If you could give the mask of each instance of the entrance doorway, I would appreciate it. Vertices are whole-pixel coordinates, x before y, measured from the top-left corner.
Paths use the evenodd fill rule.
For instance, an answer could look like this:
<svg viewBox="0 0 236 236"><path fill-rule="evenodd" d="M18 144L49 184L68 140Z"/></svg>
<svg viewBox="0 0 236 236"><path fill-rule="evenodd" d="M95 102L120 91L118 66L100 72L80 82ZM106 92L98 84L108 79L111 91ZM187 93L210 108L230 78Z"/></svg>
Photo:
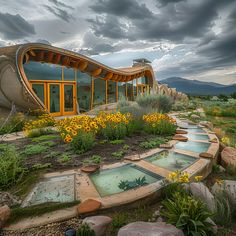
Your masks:
<svg viewBox="0 0 236 236"><path fill-rule="evenodd" d="M140 84L137 85L137 90L138 94L144 94L149 92L148 89L148 85Z"/></svg>
<svg viewBox="0 0 236 236"><path fill-rule="evenodd" d="M72 115L76 114L76 83L74 82L48 82L50 81L45 82L31 81L32 88L36 94L40 99L43 103L47 109L53 116Z"/></svg>

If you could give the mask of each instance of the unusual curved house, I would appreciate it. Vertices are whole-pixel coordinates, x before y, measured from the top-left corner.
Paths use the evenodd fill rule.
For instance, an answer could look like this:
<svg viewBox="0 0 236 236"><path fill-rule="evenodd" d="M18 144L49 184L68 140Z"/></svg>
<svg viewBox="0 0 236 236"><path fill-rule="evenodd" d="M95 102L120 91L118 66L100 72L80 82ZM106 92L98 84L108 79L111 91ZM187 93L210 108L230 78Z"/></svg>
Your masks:
<svg viewBox="0 0 236 236"><path fill-rule="evenodd" d="M122 97L126 97L129 100L133 100L137 95L158 88L152 68L147 60L143 59L134 60L133 67L114 69L109 67L83 55L48 45L36 43L30 43L28 44L18 45L0 48L0 107L10 108L13 104L20 109L24 110L31 109L45 109L54 116L71 115L90 110L99 105L116 102Z"/></svg>

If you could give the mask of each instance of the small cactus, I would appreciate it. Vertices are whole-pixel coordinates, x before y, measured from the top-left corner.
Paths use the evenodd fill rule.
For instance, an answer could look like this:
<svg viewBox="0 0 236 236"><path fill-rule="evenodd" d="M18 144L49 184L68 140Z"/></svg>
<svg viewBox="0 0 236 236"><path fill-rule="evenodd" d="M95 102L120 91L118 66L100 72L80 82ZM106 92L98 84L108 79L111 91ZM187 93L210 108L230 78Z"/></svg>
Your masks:
<svg viewBox="0 0 236 236"><path fill-rule="evenodd" d="M77 231L76 236L95 236L95 234L94 230L90 228L90 227L87 223L83 223Z"/></svg>

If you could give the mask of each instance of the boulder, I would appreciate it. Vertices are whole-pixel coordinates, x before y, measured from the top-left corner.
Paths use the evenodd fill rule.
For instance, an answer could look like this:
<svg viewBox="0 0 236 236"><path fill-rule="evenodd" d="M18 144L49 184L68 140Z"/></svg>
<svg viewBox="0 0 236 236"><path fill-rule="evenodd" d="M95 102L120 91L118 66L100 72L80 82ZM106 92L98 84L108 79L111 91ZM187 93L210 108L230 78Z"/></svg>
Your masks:
<svg viewBox="0 0 236 236"><path fill-rule="evenodd" d="M200 119L201 117L195 114L192 114L190 117L193 119Z"/></svg>
<svg viewBox="0 0 236 236"><path fill-rule="evenodd" d="M211 159L213 158L213 154L205 152L203 152L199 154L199 157Z"/></svg>
<svg viewBox="0 0 236 236"><path fill-rule="evenodd" d="M193 183L195 182L191 183L190 184L190 191L193 196L198 198L202 200L207 206L210 211L213 212L215 211L215 201L214 197L207 187L202 183L201 182Z"/></svg>
<svg viewBox="0 0 236 236"><path fill-rule="evenodd" d="M234 207L235 209L236 205L236 181L230 180L225 180L221 183L223 184L216 183L213 185L212 190L213 194L216 194L218 191L218 193L224 191L228 196L231 203Z"/></svg>
<svg viewBox="0 0 236 236"><path fill-rule="evenodd" d="M168 224L164 222L155 222L149 223L151 222L144 222L140 221L138 222L134 222L127 225L119 229L118 236L165 236L184 236L184 234L182 230L178 229L174 226L170 224Z"/></svg>
<svg viewBox="0 0 236 236"><path fill-rule="evenodd" d="M21 204L21 200L20 200L15 196L14 196L11 194L7 192L0 192L0 207L4 205L8 205L10 207Z"/></svg>
<svg viewBox="0 0 236 236"><path fill-rule="evenodd" d="M98 201L93 199L88 199L78 205L77 210L78 214L82 214L96 211L97 210L101 207L101 202Z"/></svg>
<svg viewBox="0 0 236 236"><path fill-rule="evenodd" d="M0 208L0 229L1 229L9 218L10 216L11 211L9 207L6 205L2 206Z"/></svg>
<svg viewBox="0 0 236 236"><path fill-rule="evenodd" d="M189 133L185 130L177 129L176 132L176 134L186 134Z"/></svg>
<svg viewBox="0 0 236 236"><path fill-rule="evenodd" d="M199 124L211 130L213 130L213 124L211 122L207 121L201 121Z"/></svg>
<svg viewBox="0 0 236 236"><path fill-rule="evenodd" d="M227 166L231 165L236 166L236 149L231 147L226 147L226 149L225 147L221 153L221 165L226 168Z"/></svg>
<svg viewBox="0 0 236 236"><path fill-rule="evenodd" d="M100 167L99 165L94 164L92 165L87 165L82 167L81 170L82 171L86 173L92 173L97 171Z"/></svg>
<svg viewBox="0 0 236 236"><path fill-rule="evenodd" d="M172 139L175 140L182 141L183 142L187 142L188 140L188 138L182 135L177 134L173 136Z"/></svg>
<svg viewBox="0 0 236 236"><path fill-rule="evenodd" d="M106 216L93 216L89 217L86 217L83 221L83 223L87 223L95 232L95 234L96 236L100 236L104 235L104 233L109 225L112 221L112 219L110 217Z"/></svg>

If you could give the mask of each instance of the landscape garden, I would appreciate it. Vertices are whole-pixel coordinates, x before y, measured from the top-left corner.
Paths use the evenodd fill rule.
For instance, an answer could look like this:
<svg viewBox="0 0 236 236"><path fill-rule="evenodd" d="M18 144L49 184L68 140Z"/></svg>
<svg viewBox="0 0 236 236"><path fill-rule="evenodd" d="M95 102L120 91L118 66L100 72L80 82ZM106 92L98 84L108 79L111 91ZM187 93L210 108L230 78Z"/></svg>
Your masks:
<svg viewBox="0 0 236 236"><path fill-rule="evenodd" d="M40 111L28 111L27 114L16 113L7 118L2 120L0 129L0 226L3 235L122 235L150 235L154 232L161 232L165 235L236 235L235 220L236 194L235 190L236 180L236 141L235 137L236 127L235 116L236 100L232 98L200 98L192 97L188 100L182 101L175 101L165 95L151 94L139 95L134 103L123 99L114 107L110 110L109 105L102 111L95 110L86 114L58 119L45 112ZM124 163L132 166L136 165L146 175L132 180L123 180L118 183L117 197L145 191L157 181L149 182L149 174L153 178L157 178L160 183L153 192L149 188L150 198L146 193L145 198L135 199L135 204L117 204L120 199L116 199L109 195L102 196L97 186L97 189L101 196L108 200L107 205L112 206L105 208L103 202L95 201L91 195L87 206L82 196L82 191L90 193L91 185L79 190L80 196L70 201L47 201L29 204L32 199L32 190L46 176L50 176L54 173L68 173L72 170L79 170L80 179L78 185L84 186L83 180L94 174L105 173L106 166L119 168L118 163ZM194 141L214 147L214 151L199 151L189 150L179 154L187 156L192 162L187 164L174 158L175 163L170 163L170 168L166 170L161 165L149 171L158 170L158 176L143 170L145 163L146 153L171 153L179 150L177 146L180 142L189 144ZM65 209L76 209L76 215L67 219L61 219L29 227L24 227L24 222L36 222L28 220L35 218L37 222L54 212L63 213ZM200 129L199 134L194 134L190 129ZM208 140L199 141L206 133ZM200 138L191 138L195 135ZM87 210L88 206L93 209Z"/></svg>

